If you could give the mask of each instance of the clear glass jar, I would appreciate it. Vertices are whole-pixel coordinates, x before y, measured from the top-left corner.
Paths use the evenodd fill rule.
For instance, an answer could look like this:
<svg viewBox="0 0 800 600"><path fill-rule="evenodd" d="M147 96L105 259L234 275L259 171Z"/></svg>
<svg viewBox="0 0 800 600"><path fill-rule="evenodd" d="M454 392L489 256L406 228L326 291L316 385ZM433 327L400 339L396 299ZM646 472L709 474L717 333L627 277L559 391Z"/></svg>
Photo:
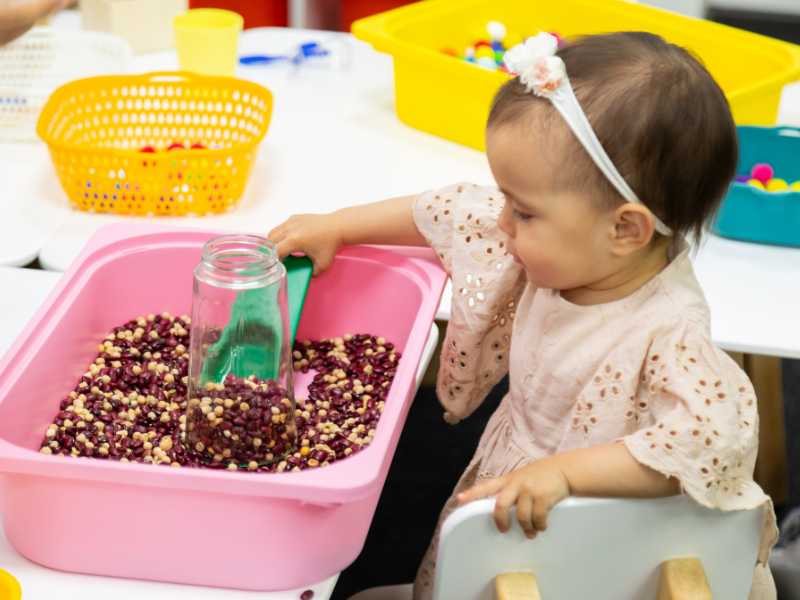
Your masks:
<svg viewBox="0 0 800 600"><path fill-rule="evenodd" d="M231 469L254 469L280 460L293 451L296 442L295 413L287 294L286 269L278 259L273 245L264 238L251 235L227 235L211 239L205 244L200 262L194 272L188 395L184 440L187 450L202 462Z"/></svg>

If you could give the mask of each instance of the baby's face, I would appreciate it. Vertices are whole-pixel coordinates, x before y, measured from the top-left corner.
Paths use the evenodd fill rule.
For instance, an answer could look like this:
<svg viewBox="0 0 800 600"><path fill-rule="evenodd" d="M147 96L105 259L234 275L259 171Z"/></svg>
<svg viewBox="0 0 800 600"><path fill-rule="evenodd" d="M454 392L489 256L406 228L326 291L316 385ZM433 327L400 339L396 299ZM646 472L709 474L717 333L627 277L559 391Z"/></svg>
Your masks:
<svg viewBox="0 0 800 600"><path fill-rule="evenodd" d="M570 160L570 156L561 156L557 149L561 144L549 144L543 139L538 143L532 143L529 137L522 134L521 124L511 124L487 130L487 154L494 178L507 199L499 221L500 228L510 237L509 250L526 270L529 280L538 287L559 290L570 290L589 285L606 277L612 269L611 241L614 230L614 210L600 210L601 202L593 202L589 192L581 193L559 189L553 174Z"/></svg>

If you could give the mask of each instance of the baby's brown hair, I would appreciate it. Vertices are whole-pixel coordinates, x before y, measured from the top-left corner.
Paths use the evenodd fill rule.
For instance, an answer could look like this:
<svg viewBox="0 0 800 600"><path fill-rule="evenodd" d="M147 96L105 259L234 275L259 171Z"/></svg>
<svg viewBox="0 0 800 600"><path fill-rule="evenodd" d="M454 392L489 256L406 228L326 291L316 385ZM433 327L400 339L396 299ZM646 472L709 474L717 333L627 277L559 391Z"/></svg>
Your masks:
<svg viewBox="0 0 800 600"><path fill-rule="evenodd" d="M605 151L638 197L668 226L678 234L692 233L699 235L714 215L735 173L738 156L737 134L728 103L721 89L703 65L687 51L653 34L642 32L621 32L580 38L558 50L576 95ZM548 101L529 93L517 77L502 86L494 100L488 121L489 128L520 121L536 107L540 123L542 118L551 125L560 117ZM594 191L606 206L613 207L624 201L570 132L569 144L575 144L569 161L559 169L560 184Z"/></svg>

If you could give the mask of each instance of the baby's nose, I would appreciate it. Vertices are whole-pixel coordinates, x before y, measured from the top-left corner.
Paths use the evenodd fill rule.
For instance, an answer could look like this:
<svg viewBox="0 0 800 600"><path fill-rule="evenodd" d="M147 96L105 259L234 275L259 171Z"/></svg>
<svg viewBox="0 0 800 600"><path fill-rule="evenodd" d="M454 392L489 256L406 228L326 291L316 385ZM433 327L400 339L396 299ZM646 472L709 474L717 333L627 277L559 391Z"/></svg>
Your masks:
<svg viewBox="0 0 800 600"><path fill-rule="evenodd" d="M500 230L511 238L515 237L514 236L513 220L511 217L511 209L508 202L506 203L503 208L498 219L498 226Z"/></svg>

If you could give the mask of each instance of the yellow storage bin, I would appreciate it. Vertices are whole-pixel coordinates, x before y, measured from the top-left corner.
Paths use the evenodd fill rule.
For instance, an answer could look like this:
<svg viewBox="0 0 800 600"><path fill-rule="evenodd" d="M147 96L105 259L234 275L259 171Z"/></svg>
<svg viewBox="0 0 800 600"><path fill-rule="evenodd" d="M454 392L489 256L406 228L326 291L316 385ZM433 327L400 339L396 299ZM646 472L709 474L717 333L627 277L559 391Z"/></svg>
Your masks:
<svg viewBox="0 0 800 600"><path fill-rule="evenodd" d="M214 77L179 72L97 77L74 81L56 90L45 105L38 122L37 133L47 144L61 184L74 206L85 211L143 215L200 215L223 212L233 207L242 195L261 141L267 132L272 109L272 94L259 84L229 77ZM186 149L167 149L176 144L184 145ZM141 152L146 146L155 149L153 153ZM193 144L205 149L190 149Z"/></svg>
<svg viewBox="0 0 800 600"><path fill-rule="evenodd" d="M509 75L487 70L442 53L443 47L464 48L480 37L488 21L500 21L524 37L542 31L556 32L565 37L625 30L649 31L687 48L700 57L726 93L737 124L775 124L782 87L800 76L800 47L795 45L722 25L620 0L427 0L357 21L352 26L353 34L394 57L396 110L399 118L410 126L477 149L484 149L484 128L492 96Z"/></svg>

